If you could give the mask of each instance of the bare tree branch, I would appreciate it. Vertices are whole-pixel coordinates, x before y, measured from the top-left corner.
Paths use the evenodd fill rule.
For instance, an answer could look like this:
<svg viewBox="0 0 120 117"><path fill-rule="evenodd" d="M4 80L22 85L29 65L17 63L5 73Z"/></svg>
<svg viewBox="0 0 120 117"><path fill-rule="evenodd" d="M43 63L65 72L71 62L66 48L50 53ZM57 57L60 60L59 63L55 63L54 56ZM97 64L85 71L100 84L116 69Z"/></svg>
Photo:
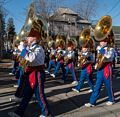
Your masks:
<svg viewBox="0 0 120 117"><path fill-rule="evenodd" d="M75 9L78 14L82 17L88 20L92 19L91 18L91 17L96 16L96 12L98 7L98 4L96 0L79 0L77 4L76 3L76 7L73 7L77 9Z"/></svg>
<svg viewBox="0 0 120 117"><path fill-rule="evenodd" d="M41 15L45 18L46 18L47 20L51 13L52 14L57 8L61 7L59 6L63 4L65 0L60 1L62 0L33 0L35 4L37 4L39 10L38 10Z"/></svg>

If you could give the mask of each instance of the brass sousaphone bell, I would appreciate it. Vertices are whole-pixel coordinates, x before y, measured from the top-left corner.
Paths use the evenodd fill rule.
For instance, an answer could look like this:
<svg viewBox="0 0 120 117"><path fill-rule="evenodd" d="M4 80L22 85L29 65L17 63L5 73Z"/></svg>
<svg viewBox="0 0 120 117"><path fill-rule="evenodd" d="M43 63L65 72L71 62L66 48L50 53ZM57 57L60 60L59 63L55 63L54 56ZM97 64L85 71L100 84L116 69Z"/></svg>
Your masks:
<svg viewBox="0 0 120 117"><path fill-rule="evenodd" d="M91 50L89 51L95 50L95 42L93 38L91 37L91 33L89 28L85 28L87 29L84 29L81 33L79 37L79 45L82 47L86 47L86 46Z"/></svg>
<svg viewBox="0 0 120 117"><path fill-rule="evenodd" d="M67 41L67 45L66 43L67 47L72 47L74 50L77 46L77 43L76 38L69 38ZM71 60L71 57L68 57L67 55L65 56L64 57L64 61L65 65L68 64L69 60Z"/></svg>
<svg viewBox="0 0 120 117"><path fill-rule="evenodd" d="M55 46L56 48L61 47L61 49L64 49L65 45L65 42L60 34L59 33L56 37ZM60 59L61 58L61 54L59 50L59 53L57 50L56 57L56 61Z"/></svg>
<svg viewBox="0 0 120 117"><path fill-rule="evenodd" d="M25 22L24 28L26 36L30 35L34 35L39 39L44 37L41 37L45 35L43 34L46 30L47 31L48 26L47 28L47 22L43 17L38 14L35 7L36 7L35 4L31 4L31 5L28 11L28 15Z"/></svg>
<svg viewBox="0 0 120 117"><path fill-rule="evenodd" d="M85 29L81 32L81 33L79 37L79 43L80 47L85 47L89 48L89 51L92 52L95 50L95 43L92 37L91 38L91 33L89 28ZM81 67L82 65L82 64L86 63L87 60L88 59L80 54L78 57L78 67Z"/></svg>
<svg viewBox="0 0 120 117"><path fill-rule="evenodd" d="M115 43L114 36L114 34L112 30L112 20L111 16L107 15L105 16L104 16L100 19L96 25L94 32L94 34L95 40L99 42L106 39L108 43L108 46L113 47Z"/></svg>
<svg viewBox="0 0 120 117"><path fill-rule="evenodd" d="M112 20L111 16L107 15L105 16L104 16L100 19L96 25L94 32L94 36L96 41L100 42L101 41L105 41L103 40L107 41L108 45L108 50L110 47L114 47L115 42L113 30L112 32ZM105 58L103 55L99 54L97 56L97 61L95 65L95 69L99 70L97 69L101 68L103 62Z"/></svg>
<svg viewBox="0 0 120 117"><path fill-rule="evenodd" d="M60 46L62 49L65 47L65 42L61 35L59 33L56 37L55 46L58 47Z"/></svg>
<svg viewBox="0 0 120 117"><path fill-rule="evenodd" d="M55 42L52 37L49 36L47 41L49 49L50 48L55 46Z"/></svg>

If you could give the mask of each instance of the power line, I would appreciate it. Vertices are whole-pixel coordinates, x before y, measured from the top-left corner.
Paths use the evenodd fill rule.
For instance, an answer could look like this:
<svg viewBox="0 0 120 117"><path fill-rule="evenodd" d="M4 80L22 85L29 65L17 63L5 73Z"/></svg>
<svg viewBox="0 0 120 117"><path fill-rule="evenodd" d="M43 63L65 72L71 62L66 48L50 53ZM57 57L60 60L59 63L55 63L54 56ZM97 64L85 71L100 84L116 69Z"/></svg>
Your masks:
<svg viewBox="0 0 120 117"><path fill-rule="evenodd" d="M120 2L120 0L118 0L116 3L106 14L108 14L115 9Z"/></svg>
<svg viewBox="0 0 120 117"><path fill-rule="evenodd" d="M114 17L113 15L113 19L114 19L120 15L120 12L118 12Z"/></svg>
<svg viewBox="0 0 120 117"><path fill-rule="evenodd" d="M14 16L14 14L6 9L5 9L8 14L9 12L9 16L10 15L15 19L20 22L23 22L22 17L21 19Z"/></svg>

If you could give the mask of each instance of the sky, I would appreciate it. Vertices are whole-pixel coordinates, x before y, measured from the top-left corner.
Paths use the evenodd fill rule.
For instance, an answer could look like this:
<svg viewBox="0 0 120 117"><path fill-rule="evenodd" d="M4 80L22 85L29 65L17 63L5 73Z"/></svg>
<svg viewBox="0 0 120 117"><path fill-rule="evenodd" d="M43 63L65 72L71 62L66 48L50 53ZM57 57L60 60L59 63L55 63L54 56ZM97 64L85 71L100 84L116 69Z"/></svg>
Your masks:
<svg viewBox="0 0 120 117"><path fill-rule="evenodd" d="M26 10L30 4L33 0L7 0L8 2L4 4L5 9L7 9L8 15L6 17L7 20L10 16L11 17L14 19L15 29L16 27L16 31L18 34L25 21L26 15ZM110 15L112 17L113 25L114 26L120 26L120 0L96 0L98 4L97 12L97 16L92 18L94 19L92 20L99 20L102 16L106 15ZM69 7L76 3L79 0L65 0L64 5L64 7Z"/></svg>

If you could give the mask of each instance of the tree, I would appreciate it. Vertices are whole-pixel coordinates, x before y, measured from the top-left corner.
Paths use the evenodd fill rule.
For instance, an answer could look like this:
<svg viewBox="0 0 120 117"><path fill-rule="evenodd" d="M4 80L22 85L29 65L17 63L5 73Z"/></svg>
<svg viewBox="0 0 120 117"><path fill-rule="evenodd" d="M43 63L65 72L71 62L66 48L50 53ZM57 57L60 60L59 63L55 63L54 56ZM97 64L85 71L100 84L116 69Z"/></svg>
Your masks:
<svg viewBox="0 0 120 117"><path fill-rule="evenodd" d="M8 41L10 45L9 44L10 48L13 42L14 37L16 33L15 31L15 27L14 23L13 18L9 18L7 24L6 33L7 31L7 41Z"/></svg>
<svg viewBox="0 0 120 117"><path fill-rule="evenodd" d="M56 9L60 7L60 5L62 5L63 4L65 0L60 1L62 0L34 0L34 4L35 3L37 7L37 11L39 11L40 15L41 15L46 19L50 18L49 17Z"/></svg>
<svg viewBox="0 0 120 117"><path fill-rule="evenodd" d="M78 0L78 4L77 2L76 7L74 7L77 13L83 18L89 21L89 19L90 21L93 16L95 17L96 16L96 12L98 7L98 4L96 0Z"/></svg>
<svg viewBox="0 0 120 117"><path fill-rule="evenodd" d="M2 51L4 48L4 42L5 28L5 20L3 8L4 7L0 6L0 58L2 58Z"/></svg>

